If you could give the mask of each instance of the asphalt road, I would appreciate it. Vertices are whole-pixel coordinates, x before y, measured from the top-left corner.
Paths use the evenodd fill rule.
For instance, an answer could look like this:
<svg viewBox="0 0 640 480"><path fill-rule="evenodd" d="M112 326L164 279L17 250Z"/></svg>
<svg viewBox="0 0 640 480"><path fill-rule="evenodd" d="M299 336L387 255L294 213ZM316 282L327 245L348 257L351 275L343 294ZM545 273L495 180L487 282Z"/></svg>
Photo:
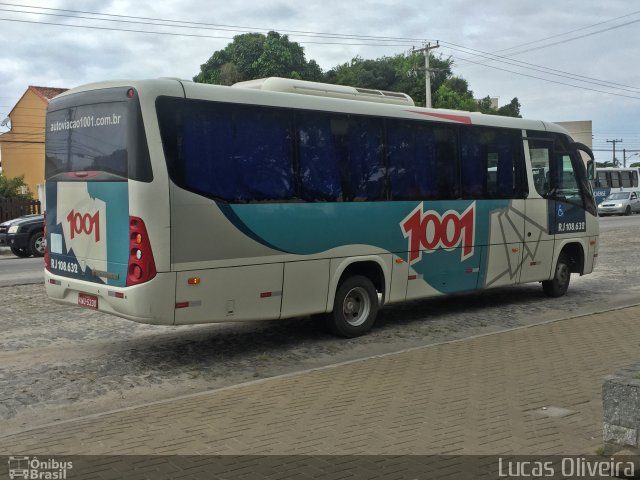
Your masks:
<svg viewBox="0 0 640 480"><path fill-rule="evenodd" d="M43 270L44 266L42 257L34 258L19 258L11 254L8 249L0 249L0 265L0 287L14 285L40 283L44 283L44 275Z"/></svg>

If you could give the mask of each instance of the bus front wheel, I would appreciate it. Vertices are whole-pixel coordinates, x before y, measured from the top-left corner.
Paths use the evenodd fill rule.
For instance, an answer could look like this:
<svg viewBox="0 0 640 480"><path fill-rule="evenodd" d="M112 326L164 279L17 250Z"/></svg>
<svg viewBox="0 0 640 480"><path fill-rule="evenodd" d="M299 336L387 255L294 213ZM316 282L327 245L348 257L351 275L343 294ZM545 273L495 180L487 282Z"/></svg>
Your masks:
<svg viewBox="0 0 640 480"><path fill-rule="evenodd" d="M359 275L348 278L341 283L337 290L334 302L334 308L327 318L327 325L333 334L346 338L353 338L364 334L370 330L374 323L378 312L378 297L375 287L369 278Z"/></svg>
<svg viewBox="0 0 640 480"><path fill-rule="evenodd" d="M564 295L569 287L571 271L570 266L570 259L565 253L561 253L558 259L555 270L554 277L550 280L542 282L543 292L550 297L559 297Z"/></svg>

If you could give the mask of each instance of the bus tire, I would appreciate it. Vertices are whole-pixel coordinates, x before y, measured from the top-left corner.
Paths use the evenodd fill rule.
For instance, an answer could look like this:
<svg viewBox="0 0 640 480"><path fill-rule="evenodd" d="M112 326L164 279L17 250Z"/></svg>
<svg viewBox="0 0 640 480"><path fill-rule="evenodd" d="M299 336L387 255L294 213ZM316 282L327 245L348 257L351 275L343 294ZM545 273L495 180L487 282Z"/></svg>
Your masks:
<svg viewBox="0 0 640 480"><path fill-rule="evenodd" d="M560 297L565 294L569 286L571 273L569 256L565 253L561 253L556 264L554 276L551 280L543 281L542 284L544 294L550 297Z"/></svg>
<svg viewBox="0 0 640 480"><path fill-rule="evenodd" d="M374 324L378 310L378 297L375 287L369 278L359 275L355 275L344 280L338 287L334 301L334 307L332 311L327 317L327 325L330 331L336 335L346 338L353 338L367 333Z"/></svg>

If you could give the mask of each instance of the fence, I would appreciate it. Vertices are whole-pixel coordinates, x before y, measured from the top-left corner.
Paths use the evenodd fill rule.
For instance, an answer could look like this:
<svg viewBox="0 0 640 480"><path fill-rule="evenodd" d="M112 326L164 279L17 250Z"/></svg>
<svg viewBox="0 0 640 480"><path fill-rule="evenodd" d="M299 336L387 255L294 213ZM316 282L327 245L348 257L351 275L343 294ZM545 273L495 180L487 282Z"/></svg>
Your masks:
<svg viewBox="0 0 640 480"><path fill-rule="evenodd" d="M23 215L32 214L37 214L41 213L41 205L39 200L28 200L12 198L7 198L5 199L0 199L0 223Z"/></svg>

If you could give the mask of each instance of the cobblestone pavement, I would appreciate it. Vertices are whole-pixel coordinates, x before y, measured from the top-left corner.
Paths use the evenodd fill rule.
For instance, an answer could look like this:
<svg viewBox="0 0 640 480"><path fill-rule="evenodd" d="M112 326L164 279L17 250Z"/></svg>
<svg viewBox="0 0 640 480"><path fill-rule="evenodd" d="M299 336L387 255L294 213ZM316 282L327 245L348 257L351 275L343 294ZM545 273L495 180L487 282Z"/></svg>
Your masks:
<svg viewBox="0 0 640 480"><path fill-rule="evenodd" d="M640 306L632 307L411 350L285 376L55 424L0 438L0 454L28 453L53 455L80 454L313 454L485 454L578 455L593 454L601 444L602 418L600 392L604 375L636 360L640 345Z"/></svg>
<svg viewBox="0 0 640 480"><path fill-rule="evenodd" d="M470 336L633 303L640 297L640 285L628 279L637 278L640 261L640 231L639 227L610 230L602 234L599 264L596 273L581 278L574 275L568 295L552 301L543 297L539 285L531 284L471 294L440 298L388 307L382 311L375 329L367 336L352 340L337 339L318 330L309 318L260 323L169 327L144 325L82 309L57 305L47 299L42 284L0 288L0 389L0 411L1 431L10 433L43 423L147 402L336 363Z"/></svg>

